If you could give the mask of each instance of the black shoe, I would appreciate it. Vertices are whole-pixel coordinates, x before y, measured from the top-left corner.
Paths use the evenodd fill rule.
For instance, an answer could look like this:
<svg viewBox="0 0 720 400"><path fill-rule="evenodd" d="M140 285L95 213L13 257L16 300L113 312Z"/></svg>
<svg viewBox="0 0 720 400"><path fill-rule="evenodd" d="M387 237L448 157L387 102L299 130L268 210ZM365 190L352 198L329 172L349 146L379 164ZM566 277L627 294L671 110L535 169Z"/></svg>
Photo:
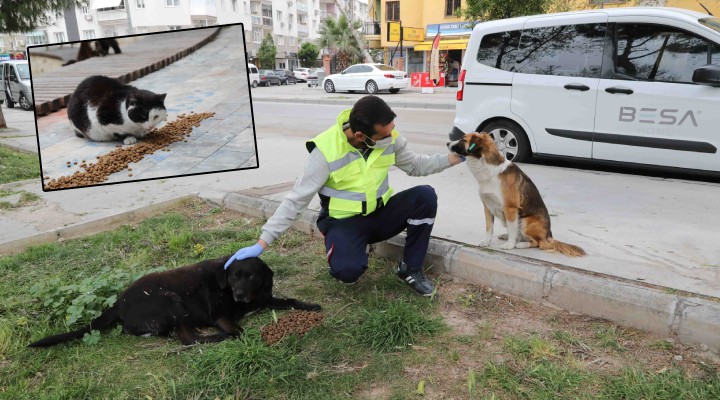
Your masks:
<svg viewBox="0 0 720 400"><path fill-rule="evenodd" d="M424 274L422 270L416 271L415 272L409 271L407 265L402 261L397 268L396 271L398 278L406 282L419 294L423 296L431 296L434 291L434 285Z"/></svg>

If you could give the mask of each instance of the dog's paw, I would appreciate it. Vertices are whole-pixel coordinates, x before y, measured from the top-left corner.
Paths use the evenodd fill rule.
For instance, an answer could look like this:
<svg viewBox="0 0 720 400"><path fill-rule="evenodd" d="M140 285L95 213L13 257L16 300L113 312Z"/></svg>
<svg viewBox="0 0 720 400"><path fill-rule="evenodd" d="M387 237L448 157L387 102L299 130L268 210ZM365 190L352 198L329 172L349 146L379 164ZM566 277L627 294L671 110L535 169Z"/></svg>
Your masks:
<svg viewBox="0 0 720 400"><path fill-rule="evenodd" d="M498 239L505 241L509 240L508 239L508 234L506 233L504 234L502 234L498 236Z"/></svg>
<svg viewBox="0 0 720 400"><path fill-rule="evenodd" d="M515 248L516 247L514 243L507 243L501 246L501 248L505 250L511 250Z"/></svg>
<svg viewBox="0 0 720 400"><path fill-rule="evenodd" d="M481 247L488 247L490 245L491 241L490 239L485 239L481 241L479 245Z"/></svg>
<svg viewBox="0 0 720 400"><path fill-rule="evenodd" d="M123 142L125 145L129 145L137 143L137 139L135 137L131 136L127 136L124 140Z"/></svg>

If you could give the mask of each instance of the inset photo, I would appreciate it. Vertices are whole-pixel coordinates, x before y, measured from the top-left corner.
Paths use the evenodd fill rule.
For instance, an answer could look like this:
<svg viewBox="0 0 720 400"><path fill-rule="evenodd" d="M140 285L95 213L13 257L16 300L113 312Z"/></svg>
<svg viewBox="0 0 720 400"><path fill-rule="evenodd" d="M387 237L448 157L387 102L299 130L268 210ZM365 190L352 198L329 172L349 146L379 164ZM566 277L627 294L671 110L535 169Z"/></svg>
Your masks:
<svg viewBox="0 0 720 400"><path fill-rule="evenodd" d="M246 57L243 24L233 24L182 30L27 47L32 91L30 100L34 105L43 188L46 191L257 168L258 160Z"/></svg>

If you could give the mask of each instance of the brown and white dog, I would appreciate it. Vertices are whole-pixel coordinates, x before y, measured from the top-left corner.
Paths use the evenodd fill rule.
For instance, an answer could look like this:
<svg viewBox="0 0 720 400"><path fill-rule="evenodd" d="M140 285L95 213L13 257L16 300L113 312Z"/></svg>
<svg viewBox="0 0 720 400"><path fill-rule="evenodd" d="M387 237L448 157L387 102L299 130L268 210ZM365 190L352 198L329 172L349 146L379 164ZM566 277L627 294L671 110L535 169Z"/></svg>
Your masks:
<svg viewBox="0 0 720 400"><path fill-rule="evenodd" d="M447 144L449 150L467 157L466 163L479 184L479 194L484 206L486 225L486 236L480 245L485 247L490 244L493 233L494 218L498 218L507 229L507 243L501 247L504 249L538 247L544 251L558 252L572 257L586 255L585 251L577 246L554 240L551 232L549 214L537 188L528 176L524 174L518 166L504 158L490 135L486 133L469 133L461 139ZM503 234L499 238L504 239Z"/></svg>

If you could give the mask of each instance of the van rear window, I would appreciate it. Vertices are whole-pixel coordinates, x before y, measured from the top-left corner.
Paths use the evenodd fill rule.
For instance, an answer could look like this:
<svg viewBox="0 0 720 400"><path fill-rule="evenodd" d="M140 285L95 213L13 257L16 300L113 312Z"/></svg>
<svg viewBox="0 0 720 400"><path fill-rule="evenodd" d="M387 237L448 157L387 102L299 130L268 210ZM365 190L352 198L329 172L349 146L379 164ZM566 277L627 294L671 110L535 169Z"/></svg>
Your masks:
<svg viewBox="0 0 720 400"><path fill-rule="evenodd" d="M485 35L482 39L478 50L477 61L485 65L495 68L507 71L514 71L519 43L520 35L520 30L508 31Z"/></svg>
<svg viewBox="0 0 720 400"><path fill-rule="evenodd" d="M705 18L699 19L699 22L704 25L713 29L716 31L720 32L720 18L714 17L712 18Z"/></svg>

